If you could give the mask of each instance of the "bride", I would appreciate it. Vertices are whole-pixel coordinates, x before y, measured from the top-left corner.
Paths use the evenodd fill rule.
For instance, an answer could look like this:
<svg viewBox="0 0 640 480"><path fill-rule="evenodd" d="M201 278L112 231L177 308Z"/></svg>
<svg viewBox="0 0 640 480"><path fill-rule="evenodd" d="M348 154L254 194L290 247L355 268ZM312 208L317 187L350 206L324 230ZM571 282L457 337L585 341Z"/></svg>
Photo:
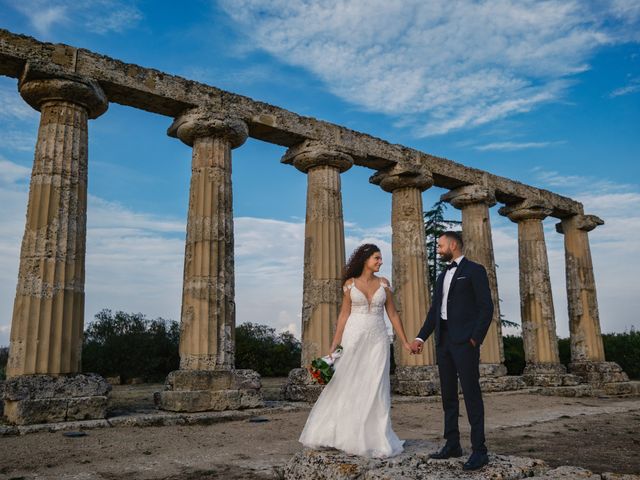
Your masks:
<svg viewBox="0 0 640 480"><path fill-rule="evenodd" d="M400 440L391 427L390 410L391 399L389 374L390 360L389 338L383 316L384 308L405 350L412 351L393 301L390 284L385 278L376 276L382 264L382 258L379 248L372 244L363 244L353 252L344 270L343 281L344 296L330 353L330 356L341 343L344 353L335 363L335 372L331 380L323 390L310 413L299 440L306 448L333 447L350 454L371 457L389 457L402 453L404 441Z"/></svg>

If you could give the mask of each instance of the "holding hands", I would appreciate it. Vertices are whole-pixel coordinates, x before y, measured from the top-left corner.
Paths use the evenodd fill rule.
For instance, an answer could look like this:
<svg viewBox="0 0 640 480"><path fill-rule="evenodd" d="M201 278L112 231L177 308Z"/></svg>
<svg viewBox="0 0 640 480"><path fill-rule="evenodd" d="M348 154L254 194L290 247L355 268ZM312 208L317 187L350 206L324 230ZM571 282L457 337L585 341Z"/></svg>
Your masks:
<svg viewBox="0 0 640 480"><path fill-rule="evenodd" d="M420 342L422 341L415 339L410 345L410 351L414 354L421 354L423 350L424 346L424 342Z"/></svg>

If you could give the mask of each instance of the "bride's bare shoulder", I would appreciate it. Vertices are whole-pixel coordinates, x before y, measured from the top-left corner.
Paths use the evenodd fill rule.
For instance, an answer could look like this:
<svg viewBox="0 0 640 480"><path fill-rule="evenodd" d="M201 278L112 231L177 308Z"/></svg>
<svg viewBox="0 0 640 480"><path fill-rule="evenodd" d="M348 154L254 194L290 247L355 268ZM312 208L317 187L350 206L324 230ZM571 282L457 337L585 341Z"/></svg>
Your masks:
<svg viewBox="0 0 640 480"><path fill-rule="evenodd" d="M380 276L379 278L378 276L381 285L386 288L391 288L391 284L389 280L385 277Z"/></svg>

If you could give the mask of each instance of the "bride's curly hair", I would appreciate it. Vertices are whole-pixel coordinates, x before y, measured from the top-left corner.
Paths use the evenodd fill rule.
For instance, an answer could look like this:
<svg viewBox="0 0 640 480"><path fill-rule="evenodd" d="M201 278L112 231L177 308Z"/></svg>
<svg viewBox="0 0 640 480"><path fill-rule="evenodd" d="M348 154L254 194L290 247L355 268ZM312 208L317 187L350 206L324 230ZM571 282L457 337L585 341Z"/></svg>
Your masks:
<svg viewBox="0 0 640 480"><path fill-rule="evenodd" d="M363 244L358 247L351 255L347 263L344 268L342 277L343 285L350 278L357 278L362 274L366 260L381 249L374 244Z"/></svg>

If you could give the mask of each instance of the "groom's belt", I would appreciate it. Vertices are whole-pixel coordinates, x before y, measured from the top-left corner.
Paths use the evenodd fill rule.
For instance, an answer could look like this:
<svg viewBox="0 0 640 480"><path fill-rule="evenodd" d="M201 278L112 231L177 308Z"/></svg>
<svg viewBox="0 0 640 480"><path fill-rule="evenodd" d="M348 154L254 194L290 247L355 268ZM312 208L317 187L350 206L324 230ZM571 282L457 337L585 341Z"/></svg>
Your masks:
<svg viewBox="0 0 640 480"><path fill-rule="evenodd" d="M440 329L443 330L448 330L448 320L446 319L440 318Z"/></svg>

